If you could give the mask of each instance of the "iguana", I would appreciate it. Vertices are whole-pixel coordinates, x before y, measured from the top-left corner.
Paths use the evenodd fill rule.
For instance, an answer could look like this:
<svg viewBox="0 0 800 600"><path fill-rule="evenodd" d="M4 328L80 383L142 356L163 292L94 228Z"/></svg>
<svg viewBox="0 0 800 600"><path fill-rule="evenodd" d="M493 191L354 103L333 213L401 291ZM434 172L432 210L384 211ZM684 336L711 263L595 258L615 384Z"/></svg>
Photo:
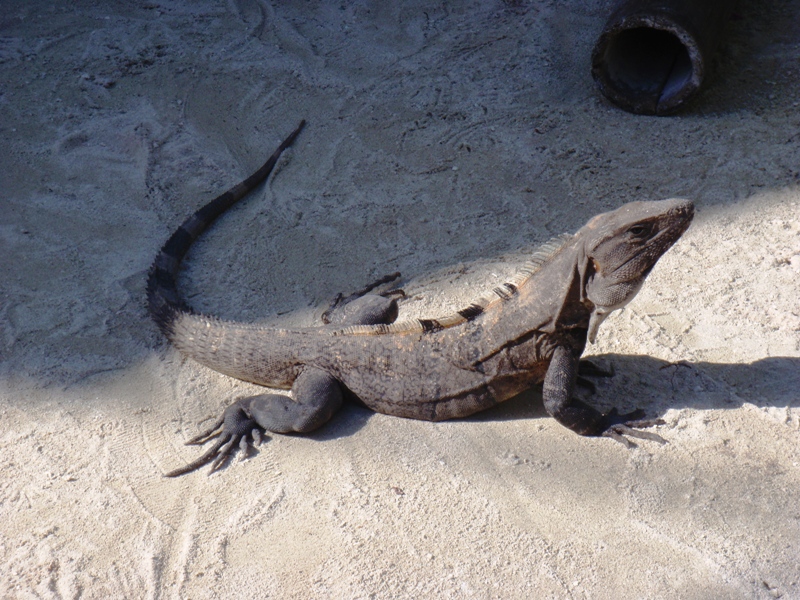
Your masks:
<svg viewBox="0 0 800 600"><path fill-rule="evenodd" d="M375 412L409 418L436 421L468 416L504 401L541 382L545 409L555 420L582 436L607 436L632 446L625 436L664 441L659 435L636 429L664 423L660 420L640 420L641 409L622 416L613 410L605 415L572 397L586 340L593 341L604 318L633 299L660 256L686 231L695 213L692 202L679 199L630 203L593 218L574 235L562 235L541 246L513 278L451 315L433 319L398 320L398 293L370 294L371 286L343 302L333 312L333 324L304 328L279 328L227 321L195 313L180 297L176 281L181 262L193 242L213 221L267 178L283 151L292 144L305 124L304 120L258 171L190 216L167 241L149 272L147 288L149 310L158 327L179 351L220 373L260 385L291 390L292 396L272 393L239 399L226 408L214 425L187 443L199 445L220 438L198 460L165 474L170 477L187 473L213 461L212 473L240 448L245 453L250 442L260 444L262 431L278 433L309 432L326 423L346 398L353 397Z"/></svg>

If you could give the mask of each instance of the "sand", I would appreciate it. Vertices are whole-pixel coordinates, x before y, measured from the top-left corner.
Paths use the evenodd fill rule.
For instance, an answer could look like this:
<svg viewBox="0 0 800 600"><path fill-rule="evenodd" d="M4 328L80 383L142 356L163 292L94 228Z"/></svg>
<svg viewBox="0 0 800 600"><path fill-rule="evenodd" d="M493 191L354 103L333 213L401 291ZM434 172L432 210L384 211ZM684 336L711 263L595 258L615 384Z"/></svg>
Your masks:
<svg viewBox="0 0 800 600"><path fill-rule="evenodd" d="M675 118L639 117L620 111L598 97L589 73L590 50L609 11L609 2L267 2L263 0L124 2L15 0L0 3L0 204L0 354L0 598L800 598L800 48L800 6L787 0L749 2L736 13L709 87L699 101ZM337 292L350 292L385 274L401 270L407 293L403 314L437 316L499 281L519 252L625 202L681 196L696 200L696 222L659 263L633 304L607 320L589 353L617 372L589 400L601 409L641 407L668 422L657 431L670 443L641 442L632 451L611 440L580 438L546 416L538 389L472 419L437 424L393 418L349 406L313 436L273 436L257 451L208 478L205 470L172 481L161 475L199 455L183 444L235 397L257 389L187 361L164 341L146 313L144 287L148 265L170 232L197 207L253 171L303 117L310 123L268 184L223 218L191 252L179 285L196 309L241 321L310 325Z"/></svg>

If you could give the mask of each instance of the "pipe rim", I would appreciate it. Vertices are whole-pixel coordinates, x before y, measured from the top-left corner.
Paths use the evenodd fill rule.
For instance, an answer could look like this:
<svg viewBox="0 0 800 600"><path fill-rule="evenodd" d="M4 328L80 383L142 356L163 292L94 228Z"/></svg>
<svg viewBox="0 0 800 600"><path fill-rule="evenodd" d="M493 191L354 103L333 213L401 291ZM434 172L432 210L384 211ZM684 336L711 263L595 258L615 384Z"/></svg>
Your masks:
<svg viewBox="0 0 800 600"><path fill-rule="evenodd" d="M596 43L592 56L592 74L602 93L611 101L626 110L639 114L665 115L677 111L700 90L705 74L705 67L703 53L695 35L686 27L670 15L637 14L628 16L607 26ZM626 68L643 68L645 56L626 57L622 55L645 43L644 36L653 37L648 43L672 46L675 56L672 66L668 67L665 75L656 74L637 89L637 74L624 72ZM659 78L663 79L663 84L656 94L653 90ZM669 58L665 55L659 58L665 61ZM656 54L654 49L650 48L651 54ZM643 39L636 40L637 35Z"/></svg>

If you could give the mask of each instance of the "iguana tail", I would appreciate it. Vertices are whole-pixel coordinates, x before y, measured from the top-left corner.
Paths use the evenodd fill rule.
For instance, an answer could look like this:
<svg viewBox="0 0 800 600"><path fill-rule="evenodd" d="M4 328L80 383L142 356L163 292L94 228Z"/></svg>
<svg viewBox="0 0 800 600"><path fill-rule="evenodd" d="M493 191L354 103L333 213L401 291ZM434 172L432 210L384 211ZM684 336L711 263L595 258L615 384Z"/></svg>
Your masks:
<svg viewBox="0 0 800 600"><path fill-rule="evenodd" d="M193 313L192 309L182 300L177 289L177 275L182 261L194 241L222 214L245 196L269 176L283 151L293 143L305 124L304 119L299 125L280 145L268 160L254 174L204 206L183 222L163 246L150 269L147 284L147 295L150 314L164 335L170 338L173 324L181 313Z"/></svg>

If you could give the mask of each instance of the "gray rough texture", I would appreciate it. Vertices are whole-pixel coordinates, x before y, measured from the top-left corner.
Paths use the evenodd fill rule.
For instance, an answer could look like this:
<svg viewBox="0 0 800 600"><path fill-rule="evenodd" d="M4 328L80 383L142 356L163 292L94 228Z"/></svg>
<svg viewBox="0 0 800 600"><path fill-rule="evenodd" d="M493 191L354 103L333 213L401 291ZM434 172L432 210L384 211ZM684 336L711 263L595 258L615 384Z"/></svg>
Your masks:
<svg viewBox="0 0 800 600"><path fill-rule="evenodd" d="M214 458L214 471L240 441L244 452L249 429L257 440L256 428L278 433L312 431L327 422L341 405L344 392L367 407L384 414L433 421L464 417L491 408L543 382L544 408L563 425L582 435L608 435L631 447L622 433L663 441L659 436L630 429L657 424L609 414L605 415L572 397L578 374L578 361L588 341L594 342L600 325L610 314L631 302L658 260L688 228L695 213L692 202L682 199L628 203L613 211L595 216L574 235L564 234L531 252L514 276L450 315L398 321L397 301L374 293L350 295L362 310L351 310L339 325L321 324L315 327L280 328L228 321L195 312L181 297L176 285L181 262L197 239L212 223L265 180L285 148L289 147L304 125L303 121L258 171L199 209L179 226L156 256L148 276L147 301L152 318L164 335L185 355L218 372L262 386L292 388L292 402L284 395L260 395L236 401L213 426L187 442L192 445L218 438L202 458L167 475L181 475ZM386 294L405 294L392 288ZM385 314L374 308L384 304Z"/></svg>
<svg viewBox="0 0 800 600"><path fill-rule="evenodd" d="M742 3L710 87L686 113L667 119L637 117L608 106L593 89L588 56L611 6L601 1L318 4L248 0L138 3L84 0L68 3L3 1L0 28L1 221L0 226L0 596L14 598L214 598L246 595L279 598L797 598L800 594L800 218L800 31L800 6L787 0ZM398 269L408 278L406 311L419 317L459 309L482 282L506 280L504 254L526 243L580 228L591 216L636 200L682 196L697 201L694 225L659 262L633 303L605 322L592 349L596 362L617 371L589 401L665 415L668 446L642 444L632 452L610 441L578 437L545 416L536 391L467 420L427 424L346 408L316 435L274 437L254 458L216 475L166 480L158 474L197 455L181 443L236 396L259 391L182 358L153 328L142 301L148 264L173 227L202 201L252 171L303 116L317 125L262 192L223 218L189 257L180 285L195 308L230 319L292 327L311 324L329 299Z"/></svg>

